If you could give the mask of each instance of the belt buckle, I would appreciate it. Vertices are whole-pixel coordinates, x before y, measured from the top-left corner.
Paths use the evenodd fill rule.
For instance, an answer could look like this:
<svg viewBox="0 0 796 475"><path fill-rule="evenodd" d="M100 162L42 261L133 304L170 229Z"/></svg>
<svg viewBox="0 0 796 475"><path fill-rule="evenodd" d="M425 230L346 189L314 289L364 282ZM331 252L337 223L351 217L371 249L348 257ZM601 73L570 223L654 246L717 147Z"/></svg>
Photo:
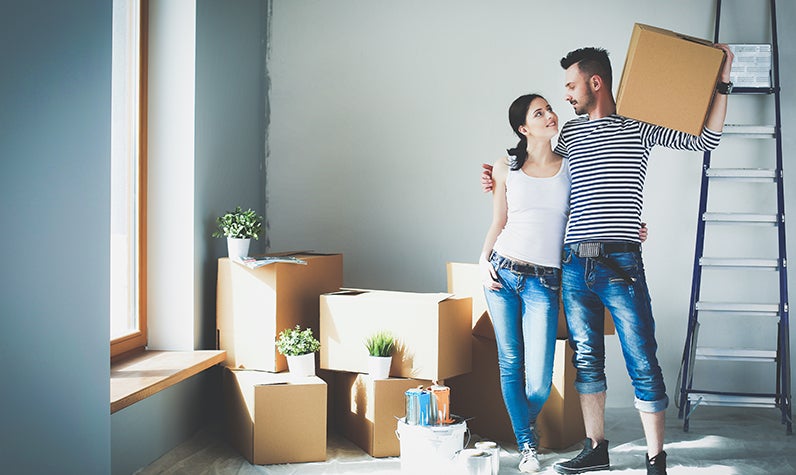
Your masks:
<svg viewBox="0 0 796 475"><path fill-rule="evenodd" d="M599 257L601 253L601 242L584 242L579 244L578 249L578 256L582 258L590 258Z"/></svg>

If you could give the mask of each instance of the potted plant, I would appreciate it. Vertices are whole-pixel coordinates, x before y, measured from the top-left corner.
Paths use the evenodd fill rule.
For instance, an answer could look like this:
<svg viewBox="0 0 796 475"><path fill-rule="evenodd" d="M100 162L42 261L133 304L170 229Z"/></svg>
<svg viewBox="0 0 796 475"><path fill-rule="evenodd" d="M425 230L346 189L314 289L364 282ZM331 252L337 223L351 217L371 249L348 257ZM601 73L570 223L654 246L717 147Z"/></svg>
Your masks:
<svg viewBox="0 0 796 475"><path fill-rule="evenodd" d="M373 379L385 379L389 377L393 351L395 346L395 340L393 335L388 331L381 330L376 332L366 339L365 346L369 354L368 361L368 372Z"/></svg>
<svg viewBox="0 0 796 475"><path fill-rule="evenodd" d="M251 209L243 211L239 205L234 211L227 211L216 219L218 228L212 235L215 238L227 237L228 256L231 258L248 256L251 239L258 239L261 230L263 218Z"/></svg>
<svg viewBox="0 0 796 475"><path fill-rule="evenodd" d="M314 338L311 328L302 330L298 324L293 328L288 328L280 332L276 342L276 346L279 352L286 357L289 371L292 375L299 376L311 376L315 374L315 353L320 349L320 342Z"/></svg>

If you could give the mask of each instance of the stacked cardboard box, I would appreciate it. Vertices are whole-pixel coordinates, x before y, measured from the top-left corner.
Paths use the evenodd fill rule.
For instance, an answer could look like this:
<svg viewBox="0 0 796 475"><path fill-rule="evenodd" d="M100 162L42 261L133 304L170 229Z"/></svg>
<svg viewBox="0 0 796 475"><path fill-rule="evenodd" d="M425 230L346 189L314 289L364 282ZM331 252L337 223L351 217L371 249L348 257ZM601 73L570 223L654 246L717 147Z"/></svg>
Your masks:
<svg viewBox="0 0 796 475"><path fill-rule="evenodd" d="M276 350L275 341L279 331L299 325L303 328L311 328L317 338L319 331L319 298L321 294L339 289L342 284L342 254L323 255L302 253L293 255L307 264L275 263L252 269L224 258L218 260L217 305L217 327L218 347L227 351L226 366L237 369L225 372L224 381L225 405L231 441L250 462L258 464L322 461L326 459L326 442L327 426L333 414L333 397L329 397L329 388L334 386L334 377L328 372L318 371L321 377L293 378L283 371L287 369L286 359Z"/></svg>
<svg viewBox="0 0 796 475"><path fill-rule="evenodd" d="M321 295L320 320L321 350L320 368L336 372L335 419L336 425L343 435L354 442L373 457L400 456L399 440L396 436L397 419L405 416L405 391L418 386L428 387L435 381L469 372L471 367L471 299L458 297L451 294L399 292L375 290L346 290ZM363 343L367 337L380 330L389 330L397 338L395 350L389 379L375 380L361 373L367 372L367 352Z"/></svg>

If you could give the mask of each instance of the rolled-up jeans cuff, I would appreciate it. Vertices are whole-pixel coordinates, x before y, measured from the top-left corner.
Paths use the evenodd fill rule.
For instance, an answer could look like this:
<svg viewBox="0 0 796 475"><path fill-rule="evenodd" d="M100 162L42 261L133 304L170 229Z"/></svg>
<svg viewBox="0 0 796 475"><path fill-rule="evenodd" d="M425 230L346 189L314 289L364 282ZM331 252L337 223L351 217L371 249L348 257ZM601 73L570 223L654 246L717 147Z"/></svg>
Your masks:
<svg viewBox="0 0 796 475"><path fill-rule="evenodd" d="M576 390L579 394L590 394L599 393L607 391L607 384L605 380L600 381L586 382L581 382L575 381L574 386Z"/></svg>
<svg viewBox="0 0 796 475"><path fill-rule="evenodd" d="M662 399L654 401L645 401L635 398L634 404L636 409L641 412L650 413L655 413L660 412L666 410L669 404L669 400L668 396L664 396Z"/></svg>

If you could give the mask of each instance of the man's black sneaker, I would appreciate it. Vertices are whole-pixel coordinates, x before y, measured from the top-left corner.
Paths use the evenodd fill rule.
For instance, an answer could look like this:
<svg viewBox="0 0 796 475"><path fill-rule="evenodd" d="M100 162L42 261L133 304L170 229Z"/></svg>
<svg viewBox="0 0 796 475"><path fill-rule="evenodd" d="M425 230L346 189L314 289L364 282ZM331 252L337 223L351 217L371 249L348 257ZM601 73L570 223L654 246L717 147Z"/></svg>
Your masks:
<svg viewBox="0 0 796 475"><path fill-rule="evenodd" d="M568 461L557 463L554 466L554 470L560 474L577 474L591 471L606 470L610 468L608 449L608 441L605 440L599 443L596 447L592 448L593 443L591 439L587 438L584 441L584 447L580 454Z"/></svg>
<svg viewBox="0 0 796 475"><path fill-rule="evenodd" d="M666 459L667 455L665 451L663 451L651 459L648 454L645 454L646 460L647 475L667 475L666 464Z"/></svg>

